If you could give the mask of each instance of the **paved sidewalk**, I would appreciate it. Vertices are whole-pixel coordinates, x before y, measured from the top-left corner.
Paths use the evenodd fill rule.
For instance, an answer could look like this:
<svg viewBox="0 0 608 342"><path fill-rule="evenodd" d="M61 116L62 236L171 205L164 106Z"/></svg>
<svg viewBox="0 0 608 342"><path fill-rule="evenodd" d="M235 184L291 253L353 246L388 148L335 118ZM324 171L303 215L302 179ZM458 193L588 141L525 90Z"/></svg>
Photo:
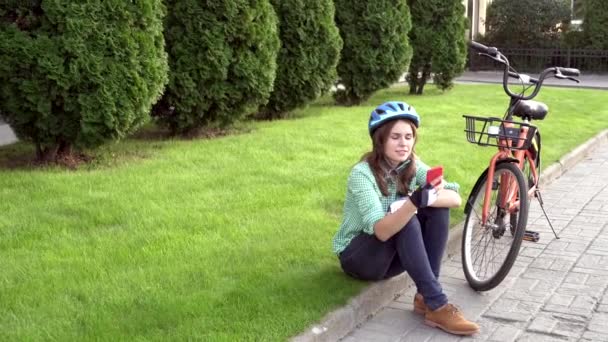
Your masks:
<svg viewBox="0 0 608 342"><path fill-rule="evenodd" d="M578 77L580 84L569 80L560 80L552 77L544 80L543 86L569 87L576 88L608 89L608 74L589 74L584 72ZM460 83L502 83L503 73L501 69L496 71L466 71L460 76L455 79L455 82ZM510 78L509 82L515 85L519 83L518 80ZM538 78L538 74L529 74L529 76Z"/></svg>
<svg viewBox="0 0 608 342"><path fill-rule="evenodd" d="M552 183L542 189L545 207L561 239L555 239L536 201L532 202L529 218L529 228L540 232L541 240L537 243L524 241L518 258L508 277L496 288L490 291L477 293L469 287L464 277L458 253L444 261L440 280L450 300L462 309L468 318L474 319L481 327L481 332L473 337L459 338L423 324L423 317L412 312L413 287L408 288L387 306L345 337L342 341L457 341L461 340L496 341L608 341L608 176L608 143L605 138L590 154Z"/></svg>
<svg viewBox="0 0 608 342"><path fill-rule="evenodd" d="M5 124L0 118L0 146L5 145L11 144L17 141L17 139L14 133L8 124Z"/></svg>

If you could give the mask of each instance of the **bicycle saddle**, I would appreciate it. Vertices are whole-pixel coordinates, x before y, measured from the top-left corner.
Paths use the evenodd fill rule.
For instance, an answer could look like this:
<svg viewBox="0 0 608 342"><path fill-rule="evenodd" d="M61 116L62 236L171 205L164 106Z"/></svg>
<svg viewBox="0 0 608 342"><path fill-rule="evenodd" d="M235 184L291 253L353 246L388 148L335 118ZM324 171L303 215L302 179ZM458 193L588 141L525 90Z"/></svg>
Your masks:
<svg viewBox="0 0 608 342"><path fill-rule="evenodd" d="M540 120L544 119L548 112L548 108L546 104L537 101L531 100L520 100L513 108L513 115L523 118L527 118L533 120Z"/></svg>

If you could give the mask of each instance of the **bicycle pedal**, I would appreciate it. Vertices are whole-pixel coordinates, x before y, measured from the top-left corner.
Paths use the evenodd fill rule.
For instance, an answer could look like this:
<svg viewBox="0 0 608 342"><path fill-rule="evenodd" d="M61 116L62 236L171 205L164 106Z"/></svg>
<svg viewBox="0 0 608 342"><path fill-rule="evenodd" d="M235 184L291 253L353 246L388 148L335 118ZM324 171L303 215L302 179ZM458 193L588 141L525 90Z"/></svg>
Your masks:
<svg viewBox="0 0 608 342"><path fill-rule="evenodd" d="M530 231L528 230L524 232L523 240L534 242L538 242L540 238L540 236L538 232Z"/></svg>

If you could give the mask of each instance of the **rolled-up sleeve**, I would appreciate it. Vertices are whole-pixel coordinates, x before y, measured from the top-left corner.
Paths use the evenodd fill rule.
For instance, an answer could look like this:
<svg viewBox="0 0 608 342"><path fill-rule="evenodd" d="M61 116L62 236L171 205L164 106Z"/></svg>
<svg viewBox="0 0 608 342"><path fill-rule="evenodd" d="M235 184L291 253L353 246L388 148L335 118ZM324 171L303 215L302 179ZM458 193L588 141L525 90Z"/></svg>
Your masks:
<svg viewBox="0 0 608 342"><path fill-rule="evenodd" d="M454 191L458 193L460 188L460 185L458 183L454 182L447 182L444 187L446 189Z"/></svg>
<svg viewBox="0 0 608 342"><path fill-rule="evenodd" d="M366 174L360 170L354 169L350 175L348 181L348 190L357 208L364 226L363 231L368 234L374 234L374 228L375 223L382 219L385 215L380 198L380 193L374 178L368 174Z"/></svg>

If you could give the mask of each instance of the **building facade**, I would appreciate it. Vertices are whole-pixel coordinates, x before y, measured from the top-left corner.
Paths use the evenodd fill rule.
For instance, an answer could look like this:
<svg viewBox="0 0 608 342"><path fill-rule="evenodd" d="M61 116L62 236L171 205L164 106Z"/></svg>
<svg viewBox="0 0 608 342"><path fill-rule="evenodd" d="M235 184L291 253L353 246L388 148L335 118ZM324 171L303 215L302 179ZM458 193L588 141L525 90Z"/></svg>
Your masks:
<svg viewBox="0 0 608 342"><path fill-rule="evenodd" d="M466 15L469 20L469 26L467 32L467 38L473 40L479 35L485 34L485 23L486 13L488 5L493 1L491 0L463 0Z"/></svg>

